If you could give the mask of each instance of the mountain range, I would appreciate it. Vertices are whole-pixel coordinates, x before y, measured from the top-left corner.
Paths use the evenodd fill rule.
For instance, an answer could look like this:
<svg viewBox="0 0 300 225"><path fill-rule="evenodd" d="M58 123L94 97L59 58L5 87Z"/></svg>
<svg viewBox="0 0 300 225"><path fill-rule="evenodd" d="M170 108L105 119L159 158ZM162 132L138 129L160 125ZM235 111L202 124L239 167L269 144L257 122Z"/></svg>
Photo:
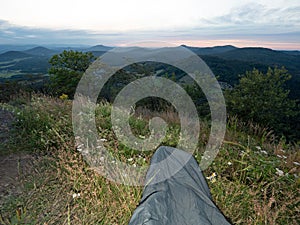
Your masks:
<svg viewBox="0 0 300 225"><path fill-rule="evenodd" d="M256 68L264 72L270 67L280 67L284 66L292 76L292 80L288 82L288 86L291 90L291 97L300 99L300 51L281 51L258 47L253 47L239 48L231 45L210 47L195 47L183 45L182 46L189 49L202 58L211 69L220 81L233 85L238 82L239 76L252 69ZM54 55L66 50L73 50L85 52L91 52L97 57L114 48L102 45L90 46L67 47L59 46L46 46L48 47L30 45L24 46L0 45L0 81L27 79L29 74L30 77L39 76L47 76L49 65L48 60Z"/></svg>

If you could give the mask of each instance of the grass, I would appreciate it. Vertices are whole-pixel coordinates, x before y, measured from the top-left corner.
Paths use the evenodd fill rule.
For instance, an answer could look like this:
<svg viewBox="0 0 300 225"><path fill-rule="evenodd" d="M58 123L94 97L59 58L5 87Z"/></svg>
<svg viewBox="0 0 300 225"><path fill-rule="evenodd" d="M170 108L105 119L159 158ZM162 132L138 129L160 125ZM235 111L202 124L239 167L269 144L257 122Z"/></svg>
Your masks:
<svg viewBox="0 0 300 225"><path fill-rule="evenodd" d="M37 156L33 172L26 175L21 174L22 188L22 193L15 196L8 197L1 209L0 224L127 224L142 195L142 187L132 187L111 182L90 168L79 152L74 140L71 119L71 112L72 102L40 95L33 95L31 100L23 100L15 99L8 104L2 104L3 107L14 112L16 119L11 135L12 138L6 147L14 152L25 151ZM208 178L211 174L216 173L215 179L208 180L214 201L233 224L298 224L300 218L299 197L299 167L293 162L300 162L299 146L282 142L276 143L271 131L251 123L242 123L236 118L229 118L225 141L217 157L212 164L204 173ZM111 106L105 102L96 106L96 123L100 137L106 139L105 145L112 154L122 161L140 165L148 165L153 152L136 152L119 142L111 128L110 116ZM134 134L143 138L149 135L147 120L153 115L147 110L139 109L137 114L129 120ZM165 139L162 144L172 146L176 146L179 130L177 114L173 112L168 112L163 115L170 125ZM208 138L209 126L206 122L201 122L201 133L199 138L198 151L194 153L197 160L201 160L201 152ZM277 167L284 175L278 175Z"/></svg>

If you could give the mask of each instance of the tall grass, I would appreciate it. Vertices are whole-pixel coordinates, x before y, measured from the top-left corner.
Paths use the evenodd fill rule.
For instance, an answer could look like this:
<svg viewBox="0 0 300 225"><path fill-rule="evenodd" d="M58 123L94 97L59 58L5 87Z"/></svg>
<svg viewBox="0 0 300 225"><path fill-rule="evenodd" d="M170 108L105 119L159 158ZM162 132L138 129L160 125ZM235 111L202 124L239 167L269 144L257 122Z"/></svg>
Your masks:
<svg viewBox="0 0 300 225"><path fill-rule="evenodd" d="M74 140L71 119L71 101L53 98L40 95L33 95L30 101L23 102L21 107L7 104L2 106L14 111L16 117L15 128L11 134L13 138L8 146L16 151L27 151L37 155L33 172L28 175L21 176L22 186L22 194L15 196L7 197L1 208L0 224L128 224L129 220L141 197L143 187L132 187L113 183L101 176L88 165L78 151ZM209 178L214 172L217 177L208 180L213 198L218 206L233 224L299 224L299 166L296 162L300 162L299 146L274 142L270 131L257 125L242 123L236 118L230 118L228 124L226 138L218 155L213 164L203 173ZM96 122L99 135L106 140L105 144L107 148L121 160L139 165L144 164L149 164L152 152L138 152L134 151L118 141L111 127L110 117L111 107L108 103L103 102L96 107ZM131 127L136 136L145 136L149 134L147 121L153 116L153 112L143 109L138 109L136 113L130 120ZM172 146L176 145L180 128L176 112L169 111L162 115L170 125L163 144ZM209 133L209 124L202 121L198 149L195 153L196 160L201 161L201 152L207 141ZM278 175L278 169L284 173Z"/></svg>

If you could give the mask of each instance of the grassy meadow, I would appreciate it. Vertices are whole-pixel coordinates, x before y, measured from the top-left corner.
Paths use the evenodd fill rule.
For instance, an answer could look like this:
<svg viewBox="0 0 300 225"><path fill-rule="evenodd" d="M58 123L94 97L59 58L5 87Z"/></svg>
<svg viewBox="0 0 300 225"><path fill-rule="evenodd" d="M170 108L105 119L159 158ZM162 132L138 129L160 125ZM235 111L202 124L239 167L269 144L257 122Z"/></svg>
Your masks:
<svg viewBox="0 0 300 225"><path fill-rule="evenodd" d="M71 121L72 101L35 94L29 95L23 94L11 99L9 103L2 103L0 107L13 113L14 119L9 141L0 145L3 150L1 154L9 154L19 152L25 152L34 156L33 167L30 173L23 174L20 170L21 194L11 195L6 196L0 208L0 224L112 224L128 224L134 210L137 206L141 197L143 188L116 184L101 176L85 162L76 145ZM298 144L288 144L283 140L278 140L270 130L255 124L241 122L235 117L228 118L225 139L218 155L211 166L203 172L207 179L214 201L231 223L236 224L289 224L294 225L299 224L300 218L299 171L300 153ZM96 122L100 138L105 139L105 147L122 161L138 165L148 165L153 152L137 152L133 151L118 141L111 127L110 116L111 104L104 102L98 104L96 108ZM172 112L166 112L163 116L169 124L167 134L161 145L176 146L178 137L179 127L176 115ZM142 116L132 116L130 123L134 133L141 137L148 135L148 122L149 112L141 109ZM198 147L194 155L199 162L210 132L208 121L202 121Z"/></svg>

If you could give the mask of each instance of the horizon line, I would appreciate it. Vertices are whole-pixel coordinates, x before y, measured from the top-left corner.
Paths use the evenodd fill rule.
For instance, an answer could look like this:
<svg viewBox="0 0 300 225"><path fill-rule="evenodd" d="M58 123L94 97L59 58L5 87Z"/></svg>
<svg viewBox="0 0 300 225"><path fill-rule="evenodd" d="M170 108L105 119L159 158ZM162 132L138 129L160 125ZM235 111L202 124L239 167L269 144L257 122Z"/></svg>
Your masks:
<svg viewBox="0 0 300 225"><path fill-rule="evenodd" d="M165 43L165 45L158 45L160 46L151 45L151 42L142 42L140 41L131 44L129 43L121 43L113 44L105 43L107 44L99 43L85 43L81 44L77 43L37 43L39 44L33 43L15 43L0 44L0 46L15 46L46 47L67 47L65 48L72 47L90 47L101 46L114 48L121 47L144 47L148 48L155 47L153 48L172 47L176 47L183 46L201 48L207 48L220 47L231 46L237 48L262 48L269 49L277 51L300 51L300 44L296 44L296 46L292 43L274 43L258 44L252 43L254 44L238 43L229 43L222 41L215 43L215 41L176 41L171 42L161 41L153 41L153 43L161 43L159 44ZM145 43L148 43L149 45L145 45Z"/></svg>

